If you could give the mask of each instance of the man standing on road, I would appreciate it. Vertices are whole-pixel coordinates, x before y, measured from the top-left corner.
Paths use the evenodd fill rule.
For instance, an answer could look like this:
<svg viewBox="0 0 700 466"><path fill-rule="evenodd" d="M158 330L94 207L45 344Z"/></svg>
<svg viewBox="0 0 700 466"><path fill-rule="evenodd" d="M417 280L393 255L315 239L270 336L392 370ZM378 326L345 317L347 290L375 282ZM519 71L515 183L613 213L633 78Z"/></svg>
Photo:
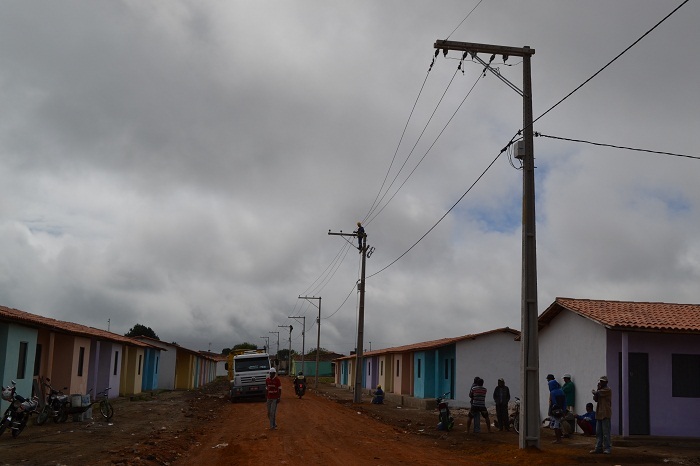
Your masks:
<svg viewBox="0 0 700 466"><path fill-rule="evenodd" d="M278 403L281 401L281 381L276 375L276 369L272 367L268 378L266 378L267 415L270 423L270 429L274 431L277 427L276 420L276 412Z"/></svg>
<svg viewBox="0 0 700 466"><path fill-rule="evenodd" d="M493 398L496 404L496 414L499 430L510 430L509 425L508 404L510 400L510 395L509 388L506 386L503 378L499 378L498 381L497 386L494 390L493 394Z"/></svg>
<svg viewBox="0 0 700 466"><path fill-rule="evenodd" d="M598 453L611 454L611 417L612 413L611 404L611 390L608 386L608 378L605 376L601 376L596 390L592 390L593 398L597 404L595 412L596 422L596 443L595 448L589 452L594 454Z"/></svg>

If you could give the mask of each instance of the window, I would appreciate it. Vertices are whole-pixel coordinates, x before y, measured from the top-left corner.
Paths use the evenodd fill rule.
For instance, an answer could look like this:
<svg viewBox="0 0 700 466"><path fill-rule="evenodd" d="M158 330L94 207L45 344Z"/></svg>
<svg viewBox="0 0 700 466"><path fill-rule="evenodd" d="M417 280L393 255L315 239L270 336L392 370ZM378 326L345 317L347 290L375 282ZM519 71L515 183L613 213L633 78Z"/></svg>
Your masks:
<svg viewBox="0 0 700 466"><path fill-rule="evenodd" d="M672 354L672 397L679 397L700 398L700 355L676 354Z"/></svg>
<svg viewBox="0 0 700 466"><path fill-rule="evenodd" d="M368 376L371 376L371 361L368 361Z"/></svg>
<svg viewBox="0 0 700 466"><path fill-rule="evenodd" d="M417 359L417 378L421 378L421 358Z"/></svg>
<svg viewBox="0 0 700 466"><path fill-rule="evenodd" d="M158 368L159 358L160 357L156 356L155 363L155 374L159 373L158 372Z"/></svg>
<svg viewBox="0 0 700 466"><path fill-rule="evenodd" d="M28 342L20 342L18 361L17 373L16 378L19 379L23 379L25 378L27 358L28 346Z"/></svg>
<svg viewBox="0 0 700 466"><path fill-rule="evenodd" d="M380 375L383 375L383 371L384 361L382 361L384 360L380 361Z"/></svg>
<svg viewBox="0 0 700 466"><path fill-rule="evenodd" d="M85 348L80 346L79 353L78 368L77 373L78 377L83 375L83 370L84 360Z"/></svg>
<svg viewBox="0 0 700 466"><path fill-rule="evenodd" d="M141 369L142 359L142 355L139 355L138 365L137 374L137 375L141 375Z"/></svg>
<svg viewBox="0 0 700 466"><path fill-rule="evenodd" d="M446 380L449 379L449 368L448 361L446 358L444 361L444 377Z"/></svg>
<svg viewBox="0 0 700 466"><path fill-rule="evenodd" d="M398 378L399 374L399 361L397 358L396 363L396 375Z"/></svg>
<svg viewBox="0 0 700 466"><path fill-rule="evenodd" d="M119 352L120 351L116 351L115 353L114 366L113 371L113 375L117 375L118 368Z"/></svg>

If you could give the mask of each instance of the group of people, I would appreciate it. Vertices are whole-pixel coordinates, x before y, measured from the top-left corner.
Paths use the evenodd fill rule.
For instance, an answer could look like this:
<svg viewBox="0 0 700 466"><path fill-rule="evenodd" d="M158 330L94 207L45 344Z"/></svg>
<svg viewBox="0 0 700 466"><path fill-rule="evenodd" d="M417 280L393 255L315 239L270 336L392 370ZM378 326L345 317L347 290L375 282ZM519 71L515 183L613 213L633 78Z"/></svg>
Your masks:
<svg viewBox="0 0 700 466"><path fill-rule="evenodd" d="M467 432L470 432L473 424L473 432L477 433L481 432L481 422L480 418L484 416L488 432L491 432L491 425L489 413L486 407L486 400L487 390L484 386L484 380L478 376L476 376L469 392L470 402L470 409L468 415L467 428ZM496 425L499 430L510 430L510 422L508 410L508 406L510 399L510 391L503 378L499 378L496 386L493 392L493 398L496 408Z"/></svg>
<svg viewBox="0 0 700 466"><path fill-rule="evenodd" d="M612 391L608 386L608 380L606 376L600 377L596 389L592 390L593 399L596 403L595 411L592 402L586 403L586 412L580 415L574 414L575 398L575 387L570 374L564 374L563 378L564 384L560 385L552 373L546 376L550 395L548 415L549 425L555 432L555 439L552 443L561 443L562 439L567 437L574 429L573 421L581 428L584 435L596 435L596 441L595 448L589 453L596 453L611 454L610 428L612 411L611 406Z"/></svg>
<svg viewBox="0 0 700 466"><path fill-rule="evenodd" d="M573 431L574 420L585 435L596 435L595 448L589 452L595 454L611 454L611 440L610 436L612 408L611 403L612 393L606 376L600 377L596 389L591 391L596 407L590 402L586 404L586 413L581 415L574 414L575 398L575 386L569 373L563 375L563 385L558 382L553 374L548 374L546 378L550 394L548 415L550 424L555 433L554 443L559 443ZM481 432L481 416L485 418L487 429L491 433L491 425L486 404L487 390L484 386L484 380L476 376L469 392L470 406L467 424L467 432L471 431L473 422L473 433ZM508 410L510 391L503 378L499 378L493 394L496 410L497 425L500 431L509 430L510 422ZM276 373L276 369L272 367L266 380L267 396L267 413L271 430L277 429L276 414L277 406L281 400L281 383ZM373 395L372 403L383 404L385 394L380 384Z"/></svg>

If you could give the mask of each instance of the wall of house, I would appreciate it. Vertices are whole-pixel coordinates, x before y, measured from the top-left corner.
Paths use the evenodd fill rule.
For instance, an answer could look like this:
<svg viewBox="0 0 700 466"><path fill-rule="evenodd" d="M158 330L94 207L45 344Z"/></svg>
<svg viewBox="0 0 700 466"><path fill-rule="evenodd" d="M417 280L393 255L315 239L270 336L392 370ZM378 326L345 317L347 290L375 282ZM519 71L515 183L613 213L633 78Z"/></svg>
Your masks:
<svg viewBox="0 0 700 466"><path fill-rule="evenodd" d="M455 392L453 406L468 406L470 400L468 395L476 375L484 380L484 386L488 390L486 398L487 406L493 405L493 392L499 378L503 378L510 391L512 400L515 396L520 397L520 364L521 356L520 342L515 340L515 335L507 332L497 332L478 336L474 339L461 340L455 344L456 369L455 382Z"/></svg>
<svg viewBox="0 0 700 466"><path fill-rule="evenodd" d="M107 388L112 388L107 395L111 398L119 397L119 384L121 368L117 363L116 374L114 374L114 360L117 354L121 355L121 344L93 339L91 344L90 361L90 369L88 377L88 391L92 390L93 396Z"/></svg>
<svg viewBox="0 0 700 466"><path fill-rule="evenodd" d="M11 384L11 380L15 380L17 383L16 393L27 398L32 392L33 373L36 350L36 345L38 333L37 330L24 326L13 324L0 323L0 383L3 387ZM20 379L18 371L20 364L20 347L22 342L26 342L26 354L24 358L24 366L20 372L24 373ZM0 403L0 412L4 413L9 405L5 400Z"/></svg>
<svg viewBox="0 0 700 466"><path fill-rule="evenodd" d="M592 401L591 389L596 388L599 377L609 372L607 357L606 328L588 319L564 309L550 324L539 331L539 377L541 381L540 389L540 415L543 420L547 415L549 403L549 392L545 376L550 373L554 375L558 382L563 385L563 374L570 373L576 389L575 413L585 413L585 404Z"/></svg>
<svg viewBox="0 0 700 466"><path fill-rule="evenodd" d="M649 417L650 435L667 436L700 437L700 423L687 413L700 413L700 398L674 397L672 389L674 379L683 380L683 374L673 374L672 354L700 355L700 335L689 335L640 332L627 332L628 353L648 353L649 391ZM612 424L614 434L622 431L623 427L620 423L619 409L621 401L620 388L624 389L623 382L620 378L619 361L624 332L608 331L609 352L608 357L608 375L613 394L613 415Z"/></svg>

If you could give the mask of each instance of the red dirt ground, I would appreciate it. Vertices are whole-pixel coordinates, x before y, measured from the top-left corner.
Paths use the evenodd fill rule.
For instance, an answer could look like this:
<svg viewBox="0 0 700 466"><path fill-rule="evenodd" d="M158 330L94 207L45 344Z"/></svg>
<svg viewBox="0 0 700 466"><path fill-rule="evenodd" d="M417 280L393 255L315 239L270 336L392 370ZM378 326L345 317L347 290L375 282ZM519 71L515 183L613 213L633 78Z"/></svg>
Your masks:
<svg viewBox="0 0 700 466"><path fill-rule="evenodd" d="M437 416L435 412L400 407L394 404L372 405L367 398L360 405L352 403L352 392L320 383L318 393L310 389L302 400L294 396L290 381L286 377L283 381L283 398L278 410L278 430L269 431L265 403L261 401L229 402L226 393L227 381L220 380L198 390L169 392L147 395L131 401L122 398L114 402L115 416L110 424L100 420L54 424L51 420L43 426L30 426L15 440L6 432L0 439L0 465L258 465L263 463L289 465L429 465L440 463L466 465L545 465L602 464L618 465L669 464L700 464L700 442L649 443L623 441L614 438L612 455L588 455L595 439L576 435L562 444L552 446L553 433L545 428L542 432L541 450L519 450L517 434L506 432L487 433L484 425L481 434L466 434L466 413L457 411L455 429L448 433L436 431Z"/></svg>

